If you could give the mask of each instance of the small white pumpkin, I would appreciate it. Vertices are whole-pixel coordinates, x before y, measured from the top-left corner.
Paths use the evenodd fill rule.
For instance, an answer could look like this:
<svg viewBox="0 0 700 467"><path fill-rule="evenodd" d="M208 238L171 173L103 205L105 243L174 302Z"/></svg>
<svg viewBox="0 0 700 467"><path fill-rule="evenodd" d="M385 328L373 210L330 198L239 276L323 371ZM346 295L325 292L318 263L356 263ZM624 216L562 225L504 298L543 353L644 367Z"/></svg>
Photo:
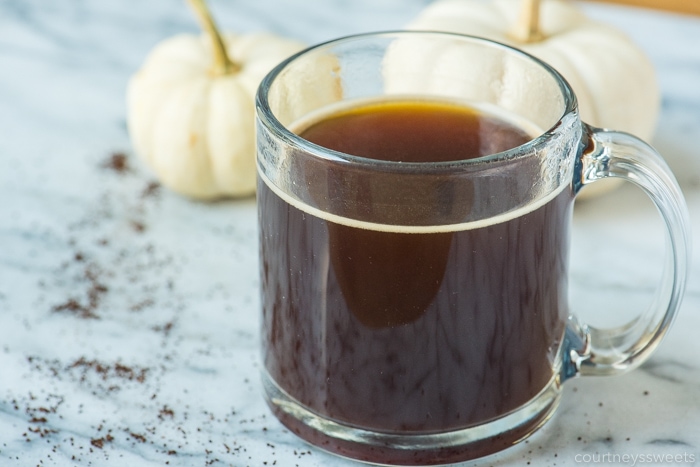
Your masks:
<svg viewBox="0 0 700 467"><path fill-rule="evenodd" d="M653 65L644 53L625 34L611 26L590 19L569 0L487 0L439 0L427 7L408 25L407 29L445 31L479 36L516 47L535 56L548 63L560 72L571 85L578 99L581 116L584 121L595 126L629 132L648 141L652 138L659 113L660 95ZM589 195L605 191L615 183L595 183L583 193Z"/></svg>
<svg viewBox="0 0 700 467"><path fill-rule="evenodd" d="M181 35L165 40L154 48L139 71L131 79L127 88L128 128L135 150L153 170L164 185L179 193L200 199L243 196L254 193L256 180L255 149L255 93L263 77L282 60L304 47L300 42L267 34L234 35L230 34L220 35L202 0L190 0L206 32L203 36Z"/></svg>

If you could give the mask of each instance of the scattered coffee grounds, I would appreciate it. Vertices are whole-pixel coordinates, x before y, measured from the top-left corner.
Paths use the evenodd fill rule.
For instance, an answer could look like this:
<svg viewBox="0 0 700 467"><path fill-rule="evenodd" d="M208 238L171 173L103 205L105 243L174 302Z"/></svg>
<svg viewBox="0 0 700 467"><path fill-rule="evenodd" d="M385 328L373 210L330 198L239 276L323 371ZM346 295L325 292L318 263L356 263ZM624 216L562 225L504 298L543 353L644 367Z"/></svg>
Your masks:
<svg viewBox="0 0 700 467"><path fill-rule="evenodd" d="M131 311L142 311L147 308L151 307L155 304L153 299L146 299L133 305L130 308Z"/></svg>
<svg viewBox="0 0 700 467"><path fill-rule="evenodd" d="M141 233L145 231L146 230L146 226L142 222L136 221L131 221L130 224L132 229L136 232Z"/></svg>
<svg viewBox="0 0 700 467"><path fill-rule="evenodd" d="M141 194L141 198L156 197L160 192L161 184L156 181L150 181L144 189Z"/></svg>
<svg viewBox="0 0 700 467"><path fill-rule="evenodd" d="M52 309L55 312L60 312L67 311L71 312L84 319L98 319L99 317L91 310L87 307L81 304L77 300L70 298L65 302L54 306Z"/></svg>
<svg viewBox="0 0 700 467"><path fill-rule="evenodd" d="M101 167L111 170L118 173L123 174L131 171L129 163L128 157L125 153L121 152L115 152L110 155L107 159L102 162Z"/></svg>
<svg viewBox="0 0 700 467"><path fill-rule="evenodd" d="M130 433L129 432L129 436L134 439L140 442L141 443L146 443L147 439L145 436L137 433L132 433L134 432Z"/></svg>
<svg viewBox="0 0 700 467"><path fill-rule="evenodd" d="M174 323L172 322L168 322L161 326L162 325L157 325L152 327L153 330L157 332L161 332L167 337L170 333L174 325Z"/></svg>
<svg viewBox="0 0 700 467"><path fill-rule="evenodd" d="M113 436L112 436L108 434L108 435L102 438L94 439L91 440L91 445L100 449L103 449L105 443L109 443L113 441L114 440Z"/></svg>
<svg viewBox="0 0 700 467"><path fill-rule="evenodd" d="M159 414L159 418L162 420L165 418L170 418L170 419L174 418L174 411L166 405L160 410Z"/></svg>
<svg viewBox="0 0 700 467"><path fill-rule="evenodd" d="M42 263L43 272L37 279L26 326L40 328L39 336L56 331L55 341L41 342L41 336L31 347L15 349L10 341L0 351L8 355L24 351L24 370L0 395L0 412L12 414L19 422L14 433L7 433L0 445L0 460L11 452L13 461L19 465L123 465L124 449L164 465L250 465L248 447L231 435L233 427L244 425L247 432L260 432L257 438L264 445L269 420L267 410L255 414L243 406L241 415L231 408L225 409L199 394L211 376L208 359L225 357L234 366L251 364L234 349L205 335L193 340L183 323L192 323L191 292L186 286L196 253L185 254L160 240L149 226L158 220L165 191L149 174L141 173L126 152L115 151L97 161L93 175L98 181L66 219L44 234L57 260ZM227 288L215 284L200 296L209 306L230 309ZM253 395L258 387L234 371L229 382L245 388ZM213 231L213 235L230 237L248 235L230 224ZM269 443L270 457L266 465L277 465L274 446ZM242 333L232 338L254 340L254 335Z"/></svg>
<svg viewBox="0 0 700 467"><path fill-rule="evenodd" d="M64 302L53 306L52 309L55 312L70 312L79 317L85 319L99 319L99 315L95 312L99 307L102 295L106 293L108 289L100 280L101 273L99 267L93 263L87 263L82 274L84 282L88 283L88 287L85 300L81 303L78 299L71 297ZM74 257L76 262L82 263L86 260L81 253L77 252Z"/></svg>
<svg viewBox="0 0 700 467"><path fill-rule="evenodd" d="M95 360L87 360L83 357L82 357L70 365L69 369L77 368L81 369L85 372L89 369L94 371L101 376L103 380L107 380L109 378L116 378L143 383L145 380L148 369L144 368L139 368L135 369L119 363L109 364L102 363Z"/></svg>

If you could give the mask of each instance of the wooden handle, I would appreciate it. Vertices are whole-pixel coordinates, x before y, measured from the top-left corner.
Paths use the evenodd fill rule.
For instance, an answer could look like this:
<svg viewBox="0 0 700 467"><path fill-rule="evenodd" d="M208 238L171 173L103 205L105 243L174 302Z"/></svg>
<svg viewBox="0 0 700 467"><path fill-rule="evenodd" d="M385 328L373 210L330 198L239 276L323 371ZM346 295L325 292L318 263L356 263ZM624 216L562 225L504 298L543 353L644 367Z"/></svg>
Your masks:
<svg viewBox="0 0 700 467"><path fill-rule="evenodd" d="M611 3L664 10L679 13L692 14L700 16L700 1L694 0L590 0L588 1Z"/></svg>

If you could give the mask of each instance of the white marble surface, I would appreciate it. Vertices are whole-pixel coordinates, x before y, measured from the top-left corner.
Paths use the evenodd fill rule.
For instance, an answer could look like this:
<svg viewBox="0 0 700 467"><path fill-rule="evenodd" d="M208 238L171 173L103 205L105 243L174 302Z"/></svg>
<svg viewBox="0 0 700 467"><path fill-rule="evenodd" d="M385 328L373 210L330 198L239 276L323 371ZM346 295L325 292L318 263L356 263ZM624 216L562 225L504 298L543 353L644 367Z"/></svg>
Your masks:
<svg viewBox="0 0 700 467"><path fill-rule="evenodd" d="M165 37L198 28L183 1L167 0L145 2L0 0L0 465L224 466L355 466L309 447L285 430L267 410L259 388L257 241L254 199L205 204L189 201L162 189L148 190L154 176L133 156L125 126L125 84L152 46ZM593 454L600 463L634 465L615 455L681 456L655 465L691 465L700 463L700 365L692 356L699 354L700 258L696 248L687 294L677 323L652 359L638 370L620 377L569 380L563 402L554 420L525 443L475 465L577 465ZM661 226L653 206L635 189L627 186L610 195L577 205L572 262L572 301L583 318L600 325L621 322L646 304L658 279L663 249ZM694 224L700 220L700 56L700 19L626 8L592 5L586 11L627 31L650 55L658 69L665 104L654 144L666 155L686 194ZM350 33L401 27L423 7L422 0L270 0L258 2L218 0L212 7L223 28L242 32L266 29L311 43ZM104 166L113 153L125 153L130 169L123 173Z"/></svg>

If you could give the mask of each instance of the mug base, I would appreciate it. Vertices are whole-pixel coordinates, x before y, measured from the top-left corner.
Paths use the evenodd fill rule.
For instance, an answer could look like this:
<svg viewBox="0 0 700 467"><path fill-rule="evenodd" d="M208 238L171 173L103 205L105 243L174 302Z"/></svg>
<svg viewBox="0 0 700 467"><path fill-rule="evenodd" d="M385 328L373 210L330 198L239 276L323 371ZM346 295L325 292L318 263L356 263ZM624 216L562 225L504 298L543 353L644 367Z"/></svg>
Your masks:
<svg viewBox="0 0 700 467"><path fill-rule="evenodd" d="M561 394L560 378L556 375L539 394L522 407L502 417L477 426L441 433L419 434L408 434L377 432L342 424L322 417L310 411L283 391L264 370L263 385L265 399L273 413L290 431L311 444L330 453L346 458L378 465L426 466L443 465L477 459L506 449L524 440L540 428L553 414L558 406Z"/></svg>

